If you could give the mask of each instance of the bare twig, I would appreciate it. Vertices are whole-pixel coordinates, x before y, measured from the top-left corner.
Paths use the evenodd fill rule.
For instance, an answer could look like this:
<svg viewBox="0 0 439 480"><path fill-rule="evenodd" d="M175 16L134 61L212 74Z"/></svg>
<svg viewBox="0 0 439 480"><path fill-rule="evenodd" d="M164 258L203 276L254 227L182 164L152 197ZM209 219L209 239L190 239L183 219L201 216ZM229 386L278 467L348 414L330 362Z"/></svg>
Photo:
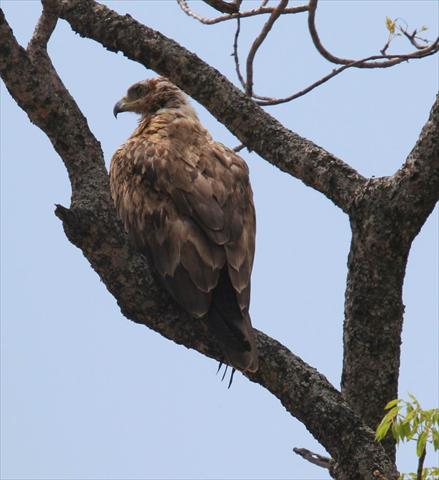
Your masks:
<svg viewBox="0 0 439 480"><path fill-rule="evenodd" d="M289 102L306 94L349 68L387 68L409 60L423 58L439 52L439 37L429 45L427 40L420 37L415 29L412 33L408 33L408 27L398 26L398 30L405 36L416 49L416 51L406 54L387 55L386 53L394 36L390 35L379 55L373 55L357 60L338 57L330 53L322 44L316 29L315 18L318 0L310 0L308 5L287 8L288 0L281 0L276 7L267 7L267 0L263 0L257 8L244 12L239 12L211 19L204 18L191 11L186 0L176 0L181 8L189 15L206 24L217 23L224 20L237 19L237 27L234 38L233 53L236 73L240 83L245 92L261 106L271 106ZM296 13L309 10L308 21L308 26L313 43L321 55L327 60L340 66L323 77L300 91L282 98L263 96L256 94L253 89L253 66L256 53L260 46L264 42L274 23L282 15L288 13ZM270 13L270 17L253 43L248 54L246 62L246 80L241 71L238 50L238 41L240 33L240 19L249 16L263 14ZM225 4L224 0L208 0L217 4ZM418 42L423 42L428 45L423 45ZM237 0L236 4L240 5Z"/></svg>
<svg viewBox="0 0 439 480"><path fill-rule="evenodd" d="M335 69L330 73L320 79L302 90L289 96L282 98L274 98L259 96L253 96L257 99L257 103L262 106L272 106L281 104L289 102L303 96L311 91L329 80L345 70L353 66L353 64L349 64Z"/></svg>
<svg viewBox="0 0 439 480"><path fill-rule="evenodd" d="M320 455L321 454L314 453L304 448L293 448L294 452L302 457L306 460L313 464L329 470L333 466L334 462L332 458Z"/></svg>
<svg viewBox="0 0 439 480"><path fill-rule="evenodd" d="M420 37L416 34L418 33L416 29L410 34L409 34L407 30L402 28L399 28L400 32L408 39L413 46L419 50L425 49L426 45L422 45L417 41L425 42L423 43L427 44L430 42L428 40Z"/></svg>
<svg viewBox="0 0 439 480"><path fill-rule="evenodd" d="M292 94L286 97L281 98L277 98L255 95L253 95L253 98L256 99L258 104L262 106L272 106L281 104L289 102L298 98L308 93L316 88L349 68L356 67L360 64L381 57L374 55L376 56L371 56L358 60L346 65L334 69L328 74L297 93ZM402 56L397 56L403 61L408 60L408 58L402 58ZM387 54L386 58L392 58L393 56ZM431 52L430 55L434 54L436 52Z"/></svg>
<svg viewBox="0 0 439 480"><path fill-rule="evenodd" d="M212 18L203 17L191 10L186 0L176 0L181 9L189 16L206 25L210 25L238 18L242 18L273 13L275 8L266 6L266 2L265 1L258 7L244 12L234 13ZM308 5L299 5L294 7L285 8L282 14L294 14L308 11Z"/></svg>
<svg viewBox="0 0 439 480"><path fill-rule="evenodd" d="M272 28L275 22L282 14L288 4L288 0L281 0L276 8L274 9L269 18L262 28L262 30L253 43L251 47L247 58L246 65L247 80L246 81L246 94L252 97L253 91L253 64L256 53L260 46L266 38L268 34Z"/></svg>
<svg viewBox="0 0 439 480"><path fill-rule="evenodd" d="M351 66L358 68L386 68L397 64L412 58L422 58L437 52L439 49L439 38L438 38L428 46L421 48L417 48L417 51L408 54L390 55L373 56L369 58L370 61L357 62L356 60L338 57L329 52L322 44L316 29L315 20L315 16L317 8L318 0L310 0L309 4L308 25L309 31L313 42L316 48L323 57L332 63L343 65L351 64ZM381 52L386 51L386 45Z"/></svg>
<svg viewBox="0 0 439 480"><path fill-rule="evenodd" d="M240 31L240 19L241 18L237 17L237 26L236 31L234 36L233 49L233 54L235 65L235 69L239 80L244 90L246 88L244 79L241 72L240 67L238 48L238 42Z"/></svg>

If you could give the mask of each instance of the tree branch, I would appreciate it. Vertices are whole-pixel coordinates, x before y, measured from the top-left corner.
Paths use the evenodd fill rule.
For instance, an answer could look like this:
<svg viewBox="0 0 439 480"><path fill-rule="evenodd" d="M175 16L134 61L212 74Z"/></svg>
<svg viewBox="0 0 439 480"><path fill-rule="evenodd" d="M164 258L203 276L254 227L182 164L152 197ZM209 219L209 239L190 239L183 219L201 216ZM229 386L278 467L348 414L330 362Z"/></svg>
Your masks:
<svg viewBox="0 0 439 480"><path fill-rule="evenodd" d="M293 451L309 462L313 464L329 470L333 467L334 462L331 458L320 455L312 452L307 449L303 448L293 448Z"/></svg>
<svg viewBox="0 0 439 480"><path fill-rule="evenodd" d="M319 53L327 60L335 64L344 65L351 64L357 68L387 68L410 59L421 58L431 55L439 51L439 38L435 40L432 44L408 54L390 55L381 55L373 56L368 60L379 60L377 61L367 61L359 62L355 60L338 57L329 52L323 45L318 34L315 23L315 16L317 8L318 0L310 0L308 14L308 26L311 37L314 44Z"/></svg>
<svg viewBox="0 0 439 480"><path fill-rule="evenodd" d="M274 11L275 7L267 7L265 1L258 7L247 11L229 14L213 18L206 18L199 15L191 10L186 0L177 0L178 4L184 13L202 23L208 25L210 25L238 18L244 18L259 15L271 14ZM283 14L293 14L305 12L308 10L308 5L298 5L298 6L286 8L283 12Z"/></svg>
<svg viewBox="0 0 439 480"><path fill-rule="evenodd" d="M319 86L325 83L334 77L346 70L374 57L367 57L367 58L359 60L350 64L344 65L333 70L328 74L312 84L298 92L286 97L282 98L264 97L256 95L252 96L257 99L257 104L263 106L271 106L289 102L294 100L300 97L305 95Z"/></svg>
<svg viewBox="0 0 439 480"><path fill-rule="evenodd" d="M417 480L423 480L423 467L426 455L426 449L425 446L418 460L417 475Z"/></svg>
<svg viewBox="0 0 439 480"><path fill-rule="evenodd" d="M55 10L50 8L46 5L43 5L43 11L32 36L27 48L28 53L32 57L39 53L44 52L47 54L47 44L56 26L57 21L58 17Z"/></svg>
<svg viewBox="0 0 439 480"><path fill-rule="evenodd" d="M405 165L393 176L368 180L362 194L357 197L355 211L351 216L352 239L348 262L348 273L345 306L343 373L342 378L342 392L347 401L372 429L376 428L382 417L386 403L397 397L400 360L401 336L404 309L402 291L408 256L412 242L433 209L439 195L439 101L437 98L429 118ZM389 436L382 442L390 457L394 457L394 440ZM364 392L380 392L365 398Z"/></svg>
<svg viewBox="0 0 439 480"><path fill-rule="evenodd" d="M204 106L246 146L282 170L294 176L325 195L344 211L348 213L357 192L365 182L364 178L351 167L325 150L282 126L279 122L258 106L217 71L172 40L127 16L121 16L104 6L89 0L59 0L62 7L61 17L67 20L75 31L81 35L95 40L111 51L121 51L129 58L167 77ZM121 31L131 32L121 36Z"/></svg>
<svg viewBox="0 0 439 480"><path fill-rule="evenodd" d="M394 176L389 179L394 189L394 200L404 214L406 224L405 233L408 240L414 238L433 209L439 198L439 93L433 105L428 119L422 130L416 143L403 166Z"/></svg>
<svg viewBox="0 0 439 480"><path fill-rule="evenodd" d="M272 28L277 19L280 17L287 6L289 0L280 0L278 6L274 9L266 23L264 25L261 32L256 38L253 43L250 49L249 53L247 57L246 66L247 77L245 90L247 95L252 96L253 94L253 64L256 53L260 46L266 38L268 34Z"/></svg>
<svg viewBox="0 0 439 480"><path fill-rule="evenodd" d="M245 88L245 81L242 75L240 67L238 44L238 43L240 32L240 19L241 18L237 17L237 25L234 37L233 48L233 54L235 65L235 70L239 81L244 90Z"/></svg>
<svg viewBox="0 0 439 480"><path fill-rule="evenodd" d="M116 218L109 194L108 179L100 146L88 128L86 120L67 91L61 89L52 72L47 72L33 64L25 50L18 45L0 9L0 73L10 93L28 114L31 120L47 134L67 167L72 185L73 196L71 208L57 207L56 214L62 220L67 237L81 249L117 301L126 316L157 331L169 339L217 359L218 352L207 336L204 323L186 317L163 290L156 285L145 259L131 248ZM338 462L340 480L359 478L372 479L372 472L378 469L390 479L396 478L396 471L385 455L381 446L374 442L373 432L362 424L360 419L345 402L343 398L324 377L279 343L260 332L256 332L260 356L260 370L249 378L270 390L293 415L306 424L311 433L318 439ZM81 2L81 7L63 14L85 15L94 27L102 20L88 17L92 12L85 7L97 8L107 19L100 28L111 28L108 14L117 15L105 8L87 0ZM116 16L119 21L133 21L129 18ZM135 39L138 32L130 31Z"/></svg>

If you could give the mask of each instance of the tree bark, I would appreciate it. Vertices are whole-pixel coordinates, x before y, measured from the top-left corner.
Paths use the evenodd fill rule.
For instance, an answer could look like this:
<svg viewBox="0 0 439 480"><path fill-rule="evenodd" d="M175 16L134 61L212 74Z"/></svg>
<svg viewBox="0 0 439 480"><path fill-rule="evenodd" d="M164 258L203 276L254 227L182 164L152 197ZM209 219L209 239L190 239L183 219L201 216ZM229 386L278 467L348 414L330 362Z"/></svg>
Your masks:
<svg viewBox="0 0 439 480"><path fill-rule="evenodd" d="M398 380L400 361L400 349L404 307L402 299L402 291L408 254L413 240L433 209L439 196L439 95L416 145L403 166L393 177L369 180L361 193L357 196L351 217L352 239L348 263L348 275L345 305L344 344L344 357L342 381L342 392L348 402L362 417L369 427L375 430L383 416L383 410L386 403L398 396ZM389 455L394 460L394 443L390 436L383 442Z"/></svg>
<svg viewBox="0 0 439 480"><path fill-rule="evenodd" d="M98 41L112 51L121 50L126 56L166 76L201 103L247 146L275 165L323 193L351 216L353 235L346 302L344 392L346 399L319 373L276 341L258 331L258 347L261 355L259 372L248 377L271 391L293 415L301 421L337 462L334 474L340 480L356 478L397 478L394 464L374 438L369 426L373 425L378 412L394 393L398 375L400 332L402 317L401 289L406 259L411 242L437 199L437 114L430 119L430 127L426 126L423 143L419 142L403 168L389 180L367 181L352 168L323 149L285 128L232 85L218 72L171 40L126 16L121 16L92 0L45 0L45 11L65 18L78 33ZM219 358L218 352L207 336L203 323L189 319L157 284L146 260L130 246L117 218L109 195L108 178L100 145L89 130L86 120L54 70L44 49L38 49L38 38L33 41L27 51L18 45L2 13L0 17L0 73L10 93L33 122L46 133L67 167L72 187L72 202L69 209L59 206L55 212L62 221L69 240L81 249L118 303L124 315L136 322L144 324L172 340L214 358ZM411 200L417 195L420 215L414 220L407 201L403 209L400 204L408 194ZM367 360L372 364L364 381L358 377ZM379 288L384 287L387 279L392 285L379 297ZM402 226L409 232L397 234L397 228ZM394 247L391 259L385 255ZM387 204L392 198L395 211ZM428 155L427 170L423 162ZM43 62L37 61L35 55L43 58Z"/></svg>

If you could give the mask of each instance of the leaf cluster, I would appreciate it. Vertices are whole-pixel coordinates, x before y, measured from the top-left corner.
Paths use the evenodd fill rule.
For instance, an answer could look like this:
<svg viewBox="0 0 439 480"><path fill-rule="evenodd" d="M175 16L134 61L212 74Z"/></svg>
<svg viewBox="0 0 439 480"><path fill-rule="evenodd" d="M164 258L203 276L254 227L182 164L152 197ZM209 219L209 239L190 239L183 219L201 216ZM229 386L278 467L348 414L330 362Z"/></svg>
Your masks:
<svg viewBox="0 0 439 480"><path fill-rule="evenodd" d="M395 399L391 401L385 406L386 414L376 429L375 440L379 441L383 440L390 431L397 444L401 442L416 441L416 453L418 457L425 457L427 443L431 443L435 451L439 450L439 408L427 410L423 410L419 402L414 395L409 394L410 401L406 401L401 399ZM439 468L435 468L425 468L422 472L422 480L439 480ZM418 475L414 473L401 474L400 480L409 479L418 479Z"/></svg>
<svg viewBox="0 0 439 480"><path fill-rule="evenodd" d="M422 471L422 480L438 480L439 478L439 468L437 467L434 467L430 468L424 468ZM413 472L409 473L404 473L400 475L399 480L417 480L418 478L418 474Z"/></svg>
<svg viewBox="0 0 439 480"><path fill-rule="evenodd" d="M394 439L398 443L412 440L416 440L417 444L416 451L418 457L421 456L426 447L427 442L432 443L435 451L439 449L439 408L427 410L423 410L415 396L409 393L410 401L406 401L401 399L395 399L389 402L384 408L388 411L378 426L376 432L375 439L380 442L387 434L390 430ZM405 414L401 413L405 410Z"/></svg>

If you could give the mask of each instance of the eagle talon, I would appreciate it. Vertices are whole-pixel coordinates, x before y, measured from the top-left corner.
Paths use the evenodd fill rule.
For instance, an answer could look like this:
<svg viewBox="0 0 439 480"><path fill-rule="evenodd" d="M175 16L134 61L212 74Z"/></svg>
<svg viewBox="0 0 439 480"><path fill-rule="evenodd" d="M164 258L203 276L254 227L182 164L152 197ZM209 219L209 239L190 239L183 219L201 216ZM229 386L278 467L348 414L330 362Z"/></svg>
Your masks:
<svg viewBox="0 0 439 480"><path fill-rule="evenodd" d="M235 368L232 368L232 370L228 386L228 389L230 389L233 379L234 374L236 370Z"/></svg>
<svg viewBox="0 0 439 480"><path fill-rule="evenodd" d="M224 372L222 376L221 381L223 381L226 375L229 365L226 364Z"/></svg>

